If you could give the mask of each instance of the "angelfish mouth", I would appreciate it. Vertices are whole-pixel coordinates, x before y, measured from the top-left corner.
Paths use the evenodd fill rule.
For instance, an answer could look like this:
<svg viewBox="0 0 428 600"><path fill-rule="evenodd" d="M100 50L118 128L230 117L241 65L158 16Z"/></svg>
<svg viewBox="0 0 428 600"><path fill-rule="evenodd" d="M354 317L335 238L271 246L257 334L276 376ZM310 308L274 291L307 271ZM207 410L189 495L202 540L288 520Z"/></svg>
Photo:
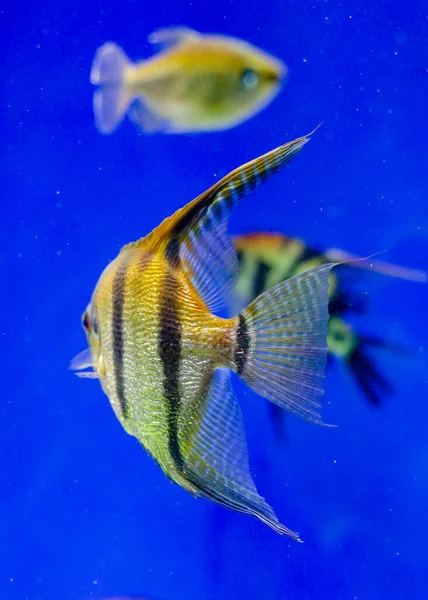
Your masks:
<svg viewBox="0 0 428 600"><path fill-rule="evenodd" d="M69 365L69 369L75 371L75 375L81 378L99 378L98 374L95 370L90 349L87 348L74 357Z"/></svg>

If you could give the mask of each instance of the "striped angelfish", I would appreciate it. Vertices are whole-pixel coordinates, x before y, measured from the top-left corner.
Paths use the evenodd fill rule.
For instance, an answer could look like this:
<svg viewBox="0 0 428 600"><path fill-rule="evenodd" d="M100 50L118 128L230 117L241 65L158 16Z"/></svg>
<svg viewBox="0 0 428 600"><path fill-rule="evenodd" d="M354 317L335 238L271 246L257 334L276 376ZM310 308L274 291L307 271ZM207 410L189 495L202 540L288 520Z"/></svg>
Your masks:
<svg viewBox="0 0 428 600"><path fill-rule="evenodd" d="M221 318L215 314L222 307L227 307L237 278L237 255L226 229L230 213L242 198L290 162L310 139L308 135L281 146L235 170L162 223L146 237L125 246L101 275L83 318L83 325L90 347L72 362L72 369L94 368L92 372L80 371L78 375L98 378L125 430L138 439L169 478L195 496L203 496L233 510L255 516L278 532L299 539L298 535L280 523L269 504L258 493L250 473L245 436L240 407L231 386L231 372L235 372L257 393L281 407L314 423L321 423L320 405L327 352L328 278L334 263L322 265L280 283L256 298L234 318Z"/></svg>

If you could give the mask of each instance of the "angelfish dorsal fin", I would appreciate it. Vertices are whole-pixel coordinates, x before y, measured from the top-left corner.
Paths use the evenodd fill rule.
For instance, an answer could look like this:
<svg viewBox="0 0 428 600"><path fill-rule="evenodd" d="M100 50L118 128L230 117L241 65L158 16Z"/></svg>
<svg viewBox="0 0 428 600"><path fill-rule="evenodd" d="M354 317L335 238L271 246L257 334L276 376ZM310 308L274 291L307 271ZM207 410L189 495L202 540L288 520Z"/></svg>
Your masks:
<svg viewBox="0 0 428 600"><path fill-rule="evenodd" d="M161 226L166 239L166 257L170 264L176 266L180 264L188 274L192 282L211 311L227 306L235 287L237 272L237 258L235 249L227 230L230 214L237 204L248 194L280 170L294 158L309 140L307 135L279 147L258 158L236 169L167 220Z"/></svg>
<svg viewBox="0 0 428 600"><path fill-rule="evenodd" d="M161 48L169 48L177 45L185 41L190 41L199 39L201 36L198 32L190 28L183 26L170 26L172 27L167 27L156 30L148 36L148 42Z"/></svg>

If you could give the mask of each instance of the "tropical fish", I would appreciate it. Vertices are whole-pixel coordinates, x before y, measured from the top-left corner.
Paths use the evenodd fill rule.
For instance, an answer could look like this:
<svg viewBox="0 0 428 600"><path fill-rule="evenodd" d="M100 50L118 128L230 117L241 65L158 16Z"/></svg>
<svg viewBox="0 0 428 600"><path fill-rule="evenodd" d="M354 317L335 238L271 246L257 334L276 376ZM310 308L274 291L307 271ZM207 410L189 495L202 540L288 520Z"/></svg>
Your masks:
<svg viewBox="0 0 428 600"><path fill-rule="evenodd" d="M288 237L278 233L259 232L235 237L233 241L237 251L239 267L239 277L234 300L231 305L232 310L236 310L252 301L257 296L280 282L316 266L332 262L347 262L330 274L330 316L327 341L331 356L345 363L370 404L379 405L383 397L392 393L394 387L379 371L370 354L371 349L385 348L397 351L403 351L393 344L377 337L364 335L355 330L346 320L346 312L351 311L363 312L364 306L358 298L346 289L346 280L344 271L359 268L386 275L414 281L426 281L426 274L421 271L406 268L380 261L368 260L356 260L357 257L339 249L316 250L310 247L301 239ZM275 411L280 419L279 411Z"/></svg>
<svg viewBox="0 0 428 600"><path fill-rule="evenodd" d="M137 63L132 63L121 48L112 42L106 43L97 50L91 71L90 82L98 87L94 95L94 112L97 127L101 133L111 133L118 125L126 113L146 132L178 133L223 130L233 127L251 117L267 105L278 92L287 70L282 62L242 40L220 35L205 35L185 27L170 27L153 32L148 39L151 43L160 45L163 49L152 57Z"/></svg>
<svg viewBox="0 0 428 600"><path fill-rule="evenodd" d="M258 297L234 318L222 318L214 314L227 305L237 274L236 252L227 231L229 214L242 198L291 161L309 140L307 135L277 148L235 170L163 222L143 239L126 245L101 276L82 320L90 347L71 362L72 369L94 368L89 377L98 377L119 420L127 432L138 439L169 478L195 496L203 496L233 510L255 516L277 532L299 539L297 534L280 523L269 504L258 494L250 473L241 411L231 385L231 372L235 372L256 392L279 406L312 422L321 424L319 397L323 392L328 314L328 277L334 263L322 265L279 284Z"/></svg>

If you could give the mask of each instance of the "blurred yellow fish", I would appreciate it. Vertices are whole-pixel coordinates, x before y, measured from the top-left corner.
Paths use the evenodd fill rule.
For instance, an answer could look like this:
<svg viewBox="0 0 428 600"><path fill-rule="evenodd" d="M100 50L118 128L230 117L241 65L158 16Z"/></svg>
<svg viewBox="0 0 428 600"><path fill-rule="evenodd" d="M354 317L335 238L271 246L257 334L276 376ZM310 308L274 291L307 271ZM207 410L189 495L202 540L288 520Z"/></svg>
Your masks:
<svg viewBox="0 0 428 600"><path fill-rule="evenodd" d="M231 211L243 197L287 164L298 154L309 138L305 136L281 146L235 170L161 224L143 239L125 246L99 279L82 321L91 348L75 358L70 367L76 370L91 367L95 370L77 375L99 378L118 418L128 433L137 437L168 477L195 496L203 496L233 510L255 516L278 532L299 539L298 535L280 523L272 509L258 493L250 474L244 428L240 408L231 386L231 371L235 372L257 393L284 408L312 422L321 423L319 413L327 351L328 279L333 264L322 265L280 283L255 299L235 317L226 320L212 313L222 306L226 306L237 277L237 256L227 226Z"/></svg>
<svg viewBox="0 0 428 600"><path fill-rule="evenodd" d="M233 127L257 113L270 102L277 93L288 69L282 62L242 40L219 35L205 35L184 27L170 27L153 32L149 37L149 42L163 46L163 50L149 59L133 64L121 48L109 41L97 50L90 77L91 84L99 86L94 95L94 113L97 127L101 133L111 133L118 125L126 113L146 132L178 133L221 130Z"/></svg>

